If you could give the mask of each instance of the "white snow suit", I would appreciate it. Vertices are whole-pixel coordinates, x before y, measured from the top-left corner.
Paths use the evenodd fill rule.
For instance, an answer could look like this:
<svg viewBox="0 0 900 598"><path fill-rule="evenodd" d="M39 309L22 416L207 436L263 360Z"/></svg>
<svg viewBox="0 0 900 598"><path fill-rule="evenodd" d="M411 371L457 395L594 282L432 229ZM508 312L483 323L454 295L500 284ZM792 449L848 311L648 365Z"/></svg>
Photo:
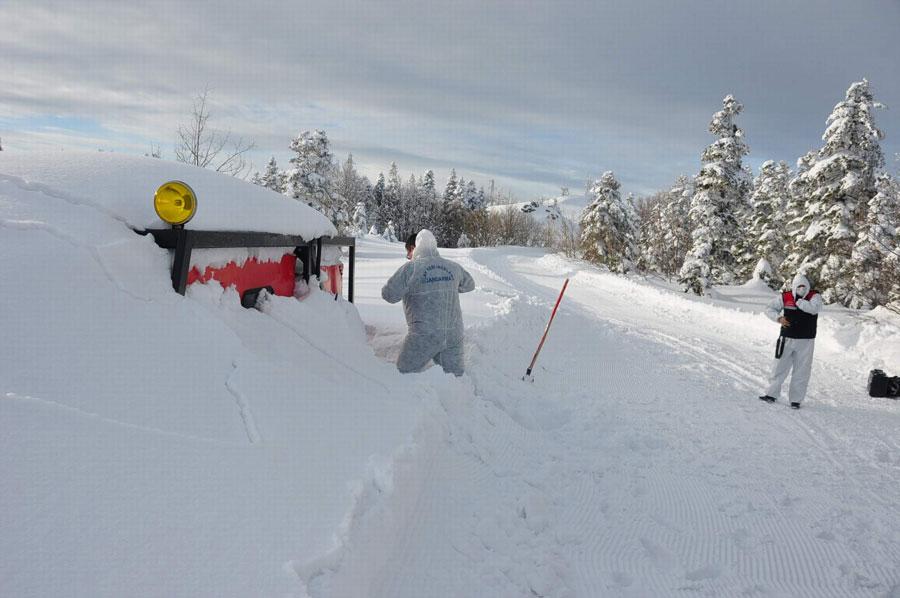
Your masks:
<svg viewBox="0 0 900 598"><path fill-rule="evenodd" d="M776 356L770 377L766 395L776 398L780 395L782 386L789 373L793 371L789 388L789 399L791 403L800 403L804 400L809 382L814 349L818 314L824 305L818 291L810 290L809 281L805 276L797 273L792 282L792 291L782 293L767 306L765 314L776 323L783 313L790 326L782 326L781 334L776 345ZM802 297L798 297L798 289L802 285L808 292Z"/></svg>
<svg viewBox="0 0 900 598"><path fill-rule="evenodd" d="M382 289L382 298L390 303L403 302L408 329L397 364L399 371L403 373L420 371L431 359L446 371L461 377L463 371L463 326L459 298L460 293L474 290L474 281L470 274L460 266L439 256L434 235L429 230L423 230L417 234L413 258L398 270L388 281Z"/></svg>

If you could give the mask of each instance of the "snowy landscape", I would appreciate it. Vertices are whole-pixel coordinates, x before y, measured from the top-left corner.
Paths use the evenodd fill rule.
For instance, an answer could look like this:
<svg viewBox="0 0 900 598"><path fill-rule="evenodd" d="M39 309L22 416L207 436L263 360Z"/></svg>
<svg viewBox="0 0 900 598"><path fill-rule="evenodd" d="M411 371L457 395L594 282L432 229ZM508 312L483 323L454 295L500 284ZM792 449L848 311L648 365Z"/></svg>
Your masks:
<svg viewBox="0 0 900 598"><path fill-rule="evenodd" d="M381 285L406 260L402 244L369 237L359 239L355 305L313 288L306 298L272 297L257 310L241 308L237 293L213 283L191 286L184 298L171 290L168 253L134 230L159 225L151 205L157 180L188 179L198 192L198 225L219 226L238 215L259 230L283 225L286 219L310 235L330 232L326 220L297 201L268 213L260 208L279 196L224 175L159 160L94 153L23 155L0 153L0 229L3 329L0 411L0 596L635 596L900 596L899 402L866 396L868 370L900 365L900 316L882 307L864 312L831 305L822 315L809 397L800 412L758 401L772 358L778 327L760 312L775 293L761 281L722 287L700 298L657 276L621 275L541 248L497 247L441 250L476 277L476 291L461 297L466 327L466 375L458 379L433 367L419 374L400 375L393 364L406 329L401 309L381 301ZM530 383L521 380L565 277L571 282Z"/></svg>
<svg viewBox="0 0 900 598"><path fill-rule="evenodd" d="M661 597L900 598L900 76L900 2L766 1L712 5L701 0L353 1L340 2L8 0L0 9L0 598L656 598Z"/></svg>

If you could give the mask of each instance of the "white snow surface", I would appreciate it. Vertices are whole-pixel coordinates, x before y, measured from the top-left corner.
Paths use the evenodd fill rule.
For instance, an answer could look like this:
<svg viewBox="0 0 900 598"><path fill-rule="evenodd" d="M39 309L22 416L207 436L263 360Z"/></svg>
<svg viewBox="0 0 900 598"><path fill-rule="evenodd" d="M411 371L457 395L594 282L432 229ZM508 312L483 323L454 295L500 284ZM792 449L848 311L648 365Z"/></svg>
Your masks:
<svg viewBox="0 0 900 598"><path fill-rule="evenodd" d="M381 285L405 260L402 244L366 238L358 249L356 307L315 290L304 301L274 296L259 311L242 309L234 290L197 284L182 298L170 290L168 253L130 229L117 212L23 180L0 164L0 308L4 312L0 378L0 596L592 597L701 596L900 596L900 402L865 395L866 374L875 366L900 375L900 319L889 311L824 310L809 395L800 411L759 402L778 329L761 311L773 294L761 283L717 289L713 298L695 298L658 279L620 277L537 249L501 248L441 250L473 273L478 287L462 297L467 336L467 374L458 379L435 368L403 377L393 366L406 327L400 307L380 300ZM571 280L530 384L521 379L565 277ZM104 170L99 163L71 181L78 189L100 188Z"/></svg>
<svg viewBox="0 0 900 598"><path fill-rule="evenodd" d="M197 211L185 228L200 230L253 231L300 235L307 239L335 234L335 228L325 216L306 205L259 186L209 170L171 161L102 152L66 151L44 153L0 152L0 181L100 211L138 230L169 227L155 213L152 199L159 186L170 180L180 180L190 185L197 195Z"/></svg>

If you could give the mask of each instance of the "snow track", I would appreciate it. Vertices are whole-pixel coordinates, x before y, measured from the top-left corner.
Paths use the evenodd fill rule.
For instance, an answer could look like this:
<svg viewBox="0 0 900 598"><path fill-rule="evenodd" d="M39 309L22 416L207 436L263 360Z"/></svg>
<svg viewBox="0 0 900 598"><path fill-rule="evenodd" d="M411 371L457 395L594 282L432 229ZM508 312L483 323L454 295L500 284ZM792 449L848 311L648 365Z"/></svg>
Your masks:
<svg viewBox="0 0 900 598"><path fill-rule="evenodd" d="M896 438L900 414L893 403L860 406L859 363L827 347L817 354L809 402L798 412L756 400L769 368L772 327L761 315L713 307L537 252L475 249L455 256L475 275L494 317L468 326L468 375L458 381L431 369L420 376L435 389L435 397L418 443L407 449L390 489L363 507L344 540L341 559L311 570L309 589L312 596L680 596L684 595L831 596L900 596L900 451ZM530 385L520 380L565 275L573 278ZM390 358L387 339L398 339L398 331L368 330L377 354Z"/></svg>

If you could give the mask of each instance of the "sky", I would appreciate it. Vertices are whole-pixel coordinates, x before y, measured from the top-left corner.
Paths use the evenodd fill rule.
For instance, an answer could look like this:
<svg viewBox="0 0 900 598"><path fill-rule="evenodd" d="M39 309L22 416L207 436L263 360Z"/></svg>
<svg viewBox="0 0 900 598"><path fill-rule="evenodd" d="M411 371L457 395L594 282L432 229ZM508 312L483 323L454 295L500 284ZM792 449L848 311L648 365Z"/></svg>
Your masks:
<svg viewBox="0 0 900 598"><path fill-rule="evenodd" d="M432 168L440 185L454 167L459 175L524 199L557 194L561 185L582 191L586 182L612 169L626 193L646 194L669 186L679 174L697 174L703 148L713 140L706 127L728 93L745 105L738 119L751 150L746 162L755 169L766 159L794 161L820 145L826 119L852 82L867 78L878 101L889 107L875 113L889 170L898 172L900 147L900 0L762 0L726 2L708 0L550 1L293 1L145 2L2 0L0 4L0 138L5 152L75 148L145 154L158 145L165 159L174 159L177 127L187 121L196 94L209 89L210 126L257 144L250 158L260 171L271 155L288 167L290 141L305 129L325 129L339 161L352 152L357 166L373 179L395 160L404 179Z"/></svg>

